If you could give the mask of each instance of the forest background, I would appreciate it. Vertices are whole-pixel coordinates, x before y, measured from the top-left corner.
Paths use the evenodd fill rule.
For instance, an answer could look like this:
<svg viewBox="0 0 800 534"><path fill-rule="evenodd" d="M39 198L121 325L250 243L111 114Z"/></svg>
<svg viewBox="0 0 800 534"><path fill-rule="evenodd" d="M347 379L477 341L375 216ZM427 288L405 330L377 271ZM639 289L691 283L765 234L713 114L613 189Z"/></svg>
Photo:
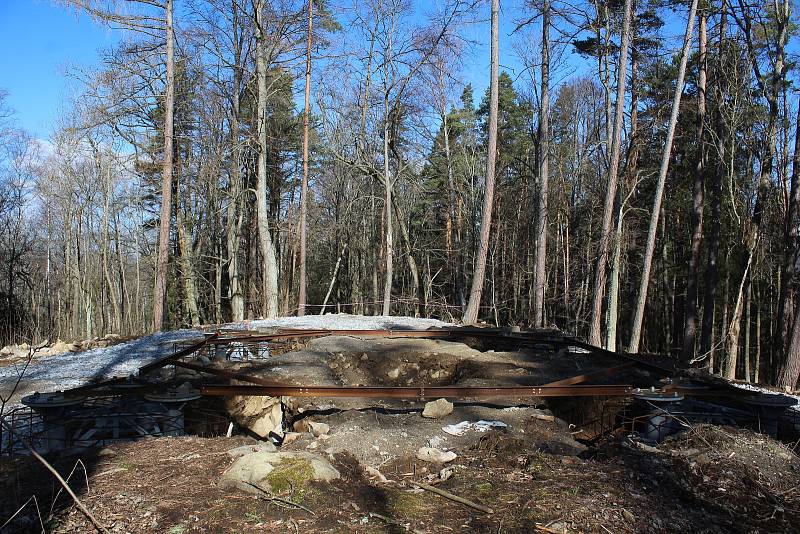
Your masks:
<svg viewBox="0 0 800 534"><path fill-rule="evenodd" d="M87 337L237 321L253 317L328 312L409 315L558 328L612 349L670 354L731 378L795 387L800 371L800 296L797 291L800 160L794 2L672 1L502 2L498 16L499 75L492 84L490 2L473 0L274 1L254 0L65 0L55 3L12 1L0 6L0 27L8 53L0 66L0 212L0 342ZM496 151L490 154L492 85L497 89ZM475 272L485 251L485 273ZM493 181L489 212L483 207Z"/></svg>

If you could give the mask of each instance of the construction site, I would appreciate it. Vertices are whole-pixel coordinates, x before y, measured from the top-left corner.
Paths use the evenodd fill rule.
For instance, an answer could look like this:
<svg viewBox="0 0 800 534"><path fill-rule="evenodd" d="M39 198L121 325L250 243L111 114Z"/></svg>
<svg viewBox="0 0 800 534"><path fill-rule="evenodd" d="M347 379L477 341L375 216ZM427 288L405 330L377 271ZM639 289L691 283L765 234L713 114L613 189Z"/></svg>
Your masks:
<svg viewBox="0 0 800 534"><path fill-rule="evenodd" d="M677 364L675 358L608 352L556 331L448 326L347 329L219 328L162 346L163 353L127 376L104 377L74 388L26 393L2 415L3 532L249 532L266 531L347 532L757 532L793 532L800 523L800 464L796 452L800 426L796 397L738 385ZM47 458L75 495L71 497L37 458Z"/></svg>

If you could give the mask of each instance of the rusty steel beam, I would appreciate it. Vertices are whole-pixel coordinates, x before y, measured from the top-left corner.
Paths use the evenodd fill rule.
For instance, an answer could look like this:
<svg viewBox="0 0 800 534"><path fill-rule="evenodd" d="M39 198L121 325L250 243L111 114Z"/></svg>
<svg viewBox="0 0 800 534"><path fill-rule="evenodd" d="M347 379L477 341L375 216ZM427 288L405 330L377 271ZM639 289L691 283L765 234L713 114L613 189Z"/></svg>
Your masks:
<svg viewBox="0 0 800 534"><path fill-rule="evenodd" d="M189 346L184 348L169 356L164 357L141 367L138 370L140 376L152 371L163 367L184 356L191 354L195 352L207 344L208 341L217 337L218 333L205 334L205 338Z"/></svg>
<svg viewBox="0 0 800 534"><path fill-rule="evenodd" d="M594 372L583 374L548 383L542 385L547 387L558 386L565 386L574 385L611 375L617 372L636 366L636 362L629 361L621 365L602 369Z"/></svg>
<svg viewBox="0 0 800 534"><path fill-rule="evenodd" d="M414 399L437 398L538 397L631 396L634 389L631 385L577 386L507 386L487 387L425 386L411 387L369 387L325 386L244 386L208 385L201 388L202 395L213 396L268 396L380 398L403 398Z"/></svg>
<svg viewBox="0 0 800 534"><path fill-rule="evenodd" d="M222 369L207 366L178 360L169 363L172 365L212 375L231 380L235 380L263 386L280 386L283 385L260 377L233 372Z"/></svg>

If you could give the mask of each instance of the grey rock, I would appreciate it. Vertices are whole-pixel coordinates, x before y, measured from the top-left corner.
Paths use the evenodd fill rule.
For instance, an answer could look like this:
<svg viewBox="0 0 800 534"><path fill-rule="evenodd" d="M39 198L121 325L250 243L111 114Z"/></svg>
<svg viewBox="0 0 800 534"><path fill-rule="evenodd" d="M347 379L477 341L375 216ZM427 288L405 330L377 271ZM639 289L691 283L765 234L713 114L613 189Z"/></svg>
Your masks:
<svg viewBox="0 0 800 534"><path fill-rule="evenodd" d="M453 451L443 451L439 449L430 447L421 447L417 453L417 458L423 461L435 463L445 463L454 460L457 456Z"/></svg>
<svg viewBox="0 0 800 534"><path fill-rule="evenodd" d="M445 417L453 412L454 405L450 402L443 398L426 403L425 407L422 413L423 417L435 419Z"/></svg>
<svg viewBox="0 0 800 534"><path fill-rule="evenodd" d="M260 452L277 452L276 446L270 442L266 441L261 441L254 444L240 446L227 451L227 453L231 458L236 459L251 453Z"/></svg>
<svg viewBox="0 0 800 534"><path fill-rule="evenodd" d="M255 452L240 457L224 472L220 481L220 487L224 489L239 489L254 494L264 494L258 488L268 493L278 493L286 489L278 485L282 481L290 481L292 486L313 481L329 481L340 478L340 474L323 456L303 451L294 451L290 452Z"/></svg>

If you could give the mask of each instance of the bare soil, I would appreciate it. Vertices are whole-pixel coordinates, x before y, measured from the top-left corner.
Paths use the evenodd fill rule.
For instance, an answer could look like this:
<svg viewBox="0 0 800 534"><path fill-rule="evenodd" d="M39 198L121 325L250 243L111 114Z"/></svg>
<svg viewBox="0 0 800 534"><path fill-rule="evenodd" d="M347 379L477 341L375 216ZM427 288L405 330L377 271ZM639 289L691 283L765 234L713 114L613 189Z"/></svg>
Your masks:
<svg viewBox="0 0 800 534"><path fill-rule="evenodd" d="M700 426L653 449L641 450L621 439L579 457L544 453L533 442L498 431L486 433L469 447L457 450L459 457L450 465L453 474L437 487L492 508L489 515L414 487L413 482L428 480L443 467L422 462L407 454L381 466L386 482L371 477L350 453L334 453L332 461L343 477L329 484L316 483L304 488L292 488L272 500L238 492L223 492L216 483L232 461L225 451L247 442L249 438L162 438L122 444L83 456L70 481L86 505L111 532L305 532L709 532L797 532L800 519L800 460L789 448L762 435L732 428ZM35 492L47 532L94 532L91 525L63 494L57 496L54 482L30 458L3 462L0 468L3 522ZM41 532L35 507L30 503L4 532ZM61 458L57 464L66 477L79 458ZM54 513L47 515L55 496Z"/></svg>

